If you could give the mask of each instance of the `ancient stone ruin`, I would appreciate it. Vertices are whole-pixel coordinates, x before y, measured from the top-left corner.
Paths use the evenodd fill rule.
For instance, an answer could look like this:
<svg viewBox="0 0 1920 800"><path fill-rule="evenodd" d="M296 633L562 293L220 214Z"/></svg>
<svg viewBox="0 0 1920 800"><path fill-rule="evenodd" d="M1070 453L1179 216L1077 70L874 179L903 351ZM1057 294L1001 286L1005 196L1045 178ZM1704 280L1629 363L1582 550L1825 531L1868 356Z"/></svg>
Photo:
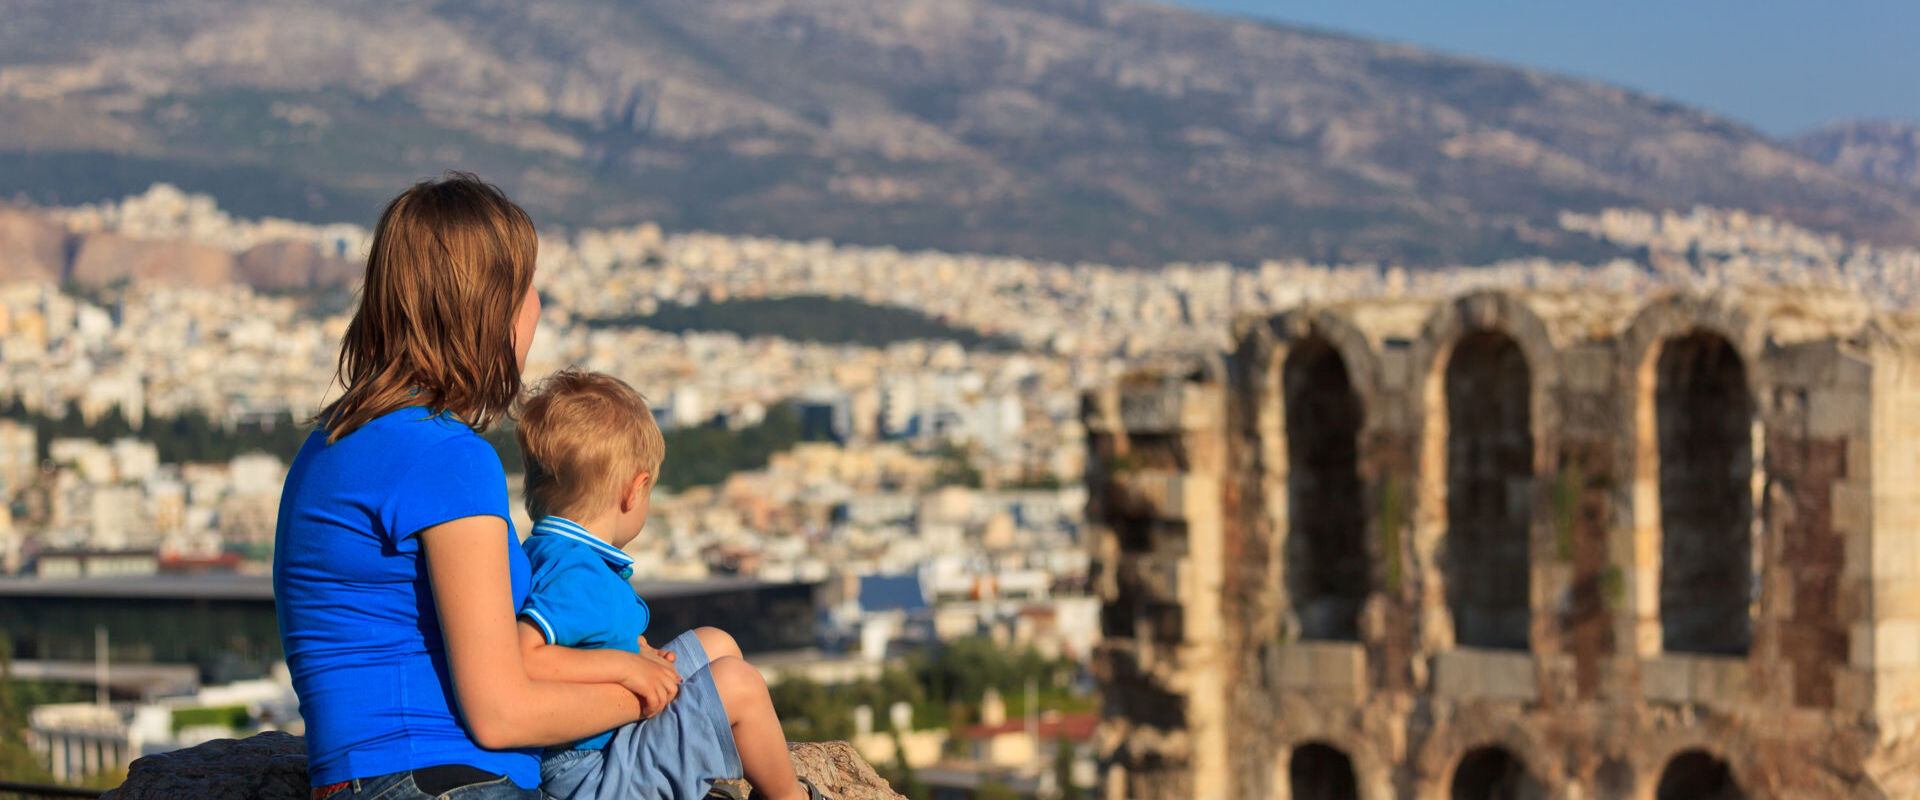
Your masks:
<svg viewBox="0 0 1920 800"><path fill-rule="evenodd" d="M1095 661L1108 720L1103 749L1108 798L1434 798L1896 798L1920 795L1920 321L1874 313L1857 299L1802 290L1618 298L1597 293L1481 293L1440 301L1371 301L1306 308L1238 324L1233 351L1187 368L1143 374L1088 396L1089 484L1105 642Z"/></svg>

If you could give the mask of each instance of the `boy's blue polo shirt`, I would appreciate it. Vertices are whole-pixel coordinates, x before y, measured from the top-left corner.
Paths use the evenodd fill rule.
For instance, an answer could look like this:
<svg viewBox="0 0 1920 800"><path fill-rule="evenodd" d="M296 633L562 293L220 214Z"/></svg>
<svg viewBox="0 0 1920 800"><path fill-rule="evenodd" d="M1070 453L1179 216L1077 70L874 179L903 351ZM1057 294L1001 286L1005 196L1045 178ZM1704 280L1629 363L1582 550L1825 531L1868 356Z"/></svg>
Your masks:
<svg viewBox="0 0 1920 800"><path fill-rule="evenodd" d="M531 589L519 613L537 627L549 644L585 649L614 649L638 653L638 639L649 625L650 610L630 585L633 559L573 521L550 515L536 522L522 546L532 569ZM611 731L575 742L574 749L603 749L611 738Z"/></svg>

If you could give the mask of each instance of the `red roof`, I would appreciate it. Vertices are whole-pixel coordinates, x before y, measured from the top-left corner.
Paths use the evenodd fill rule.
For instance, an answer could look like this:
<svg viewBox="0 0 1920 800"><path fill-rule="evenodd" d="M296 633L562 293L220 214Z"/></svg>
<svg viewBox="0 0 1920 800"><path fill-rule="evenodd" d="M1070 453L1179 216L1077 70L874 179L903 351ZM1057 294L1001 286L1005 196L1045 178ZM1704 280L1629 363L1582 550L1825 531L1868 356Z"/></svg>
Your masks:
<svg viewBox="0 0 1920 800"><path fill-rule="evenodd" d="M1038 722L1038 736L1043 740L1067 739L1076 742L1091 741L1097 730L1100 715L1095 711L1077 712L1049 712L1042 714ZM971 725L962 730L961 737L970 740L984 739L1007 734L1024 734L1026 730L1026 720L1014 718L997 725Z"/></svg>

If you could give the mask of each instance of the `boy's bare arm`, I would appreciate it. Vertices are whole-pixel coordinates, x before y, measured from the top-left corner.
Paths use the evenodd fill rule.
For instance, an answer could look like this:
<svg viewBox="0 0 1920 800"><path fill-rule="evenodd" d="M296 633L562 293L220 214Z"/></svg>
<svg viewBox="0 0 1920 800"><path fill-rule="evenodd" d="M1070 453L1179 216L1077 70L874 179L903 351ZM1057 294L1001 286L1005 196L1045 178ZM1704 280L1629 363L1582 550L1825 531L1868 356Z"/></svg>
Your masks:
<svg viewBox="0 0 1920 800"><path fill-rule="evenodd" d="M526 672L530 679L570 683L619 683L640 697L649 717L663 707L678 693L679 675L671 664L657 656L631 653L615 649L579 649L549 644L538 628L523 619L518 621L519 640Z"/></svg>

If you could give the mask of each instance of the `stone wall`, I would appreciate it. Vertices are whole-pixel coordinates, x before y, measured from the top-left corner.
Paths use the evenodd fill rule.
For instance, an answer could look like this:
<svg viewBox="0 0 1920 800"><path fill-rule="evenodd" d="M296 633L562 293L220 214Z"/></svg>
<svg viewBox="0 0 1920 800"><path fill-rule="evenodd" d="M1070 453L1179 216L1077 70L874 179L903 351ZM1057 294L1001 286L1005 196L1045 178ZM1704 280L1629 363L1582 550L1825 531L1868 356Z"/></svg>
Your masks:
<svg viewBox="0 0 1920 800"><path fill-rule="evenodd" d="M1889 797L1920 791L1912 775L1920 697L1920 342L1907 321L1873 316L1851 298L1800 293L1643 297L1487 292L1436 302L1392 301L1309 308L1239 323L1234 351L1193 369L1138 376L1088 396L1089 485L1108 640L1096 659L1109 720L1106 756L1110 797L1526 797L1641 798L1738 796Z"/></svg>

